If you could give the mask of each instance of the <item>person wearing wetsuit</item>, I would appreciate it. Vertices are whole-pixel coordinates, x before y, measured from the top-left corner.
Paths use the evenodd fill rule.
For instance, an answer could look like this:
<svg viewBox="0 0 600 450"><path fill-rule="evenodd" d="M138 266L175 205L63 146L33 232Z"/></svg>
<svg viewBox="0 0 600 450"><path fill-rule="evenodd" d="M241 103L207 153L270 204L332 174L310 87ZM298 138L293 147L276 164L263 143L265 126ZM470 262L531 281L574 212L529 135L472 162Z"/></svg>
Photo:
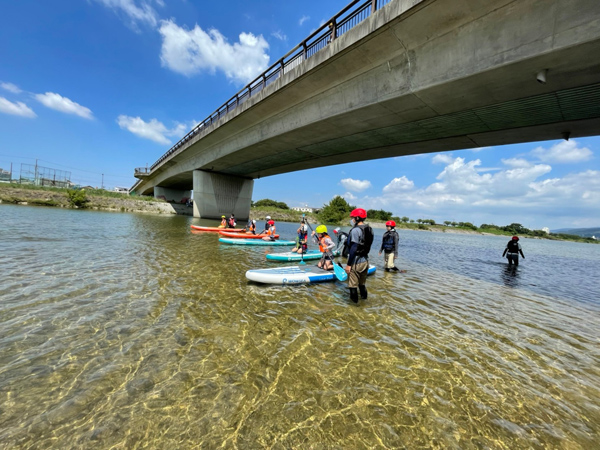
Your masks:
<svg viewBox="0 0 600 450"><path fill-rule="evenodd" d="M505 255L508 260L508 264L510 267L513 263L516 267L519 263L519 253L524 259L525 257L523 253L521 245L518 243L519 239L517 236L513 236L511 240L507 244L502 256L504 257Z"/></svg>
<svg viewBox="0 0 600 450"><path fill-rule="evenodd" d="M380 256L383 250L384 254L384 262L385 272L393 271L398 273L399 269L395 266L394 261L398 256L398 248L399 236L395 229L396 223L392 220L386 222L386 227L387 231L384 233L379 253Z"/></svg>

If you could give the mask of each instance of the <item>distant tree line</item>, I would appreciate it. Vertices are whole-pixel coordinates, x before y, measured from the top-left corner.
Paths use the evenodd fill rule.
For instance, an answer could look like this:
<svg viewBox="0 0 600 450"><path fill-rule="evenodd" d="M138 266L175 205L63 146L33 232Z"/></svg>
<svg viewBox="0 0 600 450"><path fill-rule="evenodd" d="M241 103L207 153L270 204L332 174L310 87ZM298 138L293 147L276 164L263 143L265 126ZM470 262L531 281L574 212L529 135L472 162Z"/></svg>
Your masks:
<svg viewBox="0 0 600 450"><path fill-rule="evenodd" d="M286 210L290 209L287 204L283 202L279 202L269 199L263 199L256 202L251 201L251 207L275 208Z"/></svg>

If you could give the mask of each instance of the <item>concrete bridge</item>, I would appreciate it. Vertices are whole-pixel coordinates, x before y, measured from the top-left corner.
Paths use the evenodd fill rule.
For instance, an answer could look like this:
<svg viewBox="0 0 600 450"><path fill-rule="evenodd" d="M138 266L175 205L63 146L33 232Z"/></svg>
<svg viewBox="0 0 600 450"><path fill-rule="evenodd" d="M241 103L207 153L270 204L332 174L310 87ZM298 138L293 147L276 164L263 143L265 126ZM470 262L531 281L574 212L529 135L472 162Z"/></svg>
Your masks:
<svg viewBox="0 0 600 450"><path fill-rule="evenodd" d="M239 93L172 148L148 170L136 170L135 192L179 200L194 189L194 216L214 219L232 212L241 220L248 216L255 178L342 163L424 153L600 134L600 2L596 0L392 0L384 6L365 0L353 3L344 11ZM365 4L365 18L350 13Z"/></svg>

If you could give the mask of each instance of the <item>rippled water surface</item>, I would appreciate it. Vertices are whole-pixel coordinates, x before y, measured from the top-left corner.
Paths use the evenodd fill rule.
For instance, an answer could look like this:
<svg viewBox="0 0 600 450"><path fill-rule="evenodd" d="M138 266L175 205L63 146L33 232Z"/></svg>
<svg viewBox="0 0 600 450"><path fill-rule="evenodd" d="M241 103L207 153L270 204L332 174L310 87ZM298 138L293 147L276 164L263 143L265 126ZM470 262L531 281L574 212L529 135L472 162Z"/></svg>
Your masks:
<svg viewBox="0 0 600 450"><path fill-rule="evenodd" d="M284 248L239 248L218 243L214 233L191 234L189 224L213 224L198 219L0 205L0 448L274 448L392 448L595 449L600 441L600 245L521 239L526 258L515 272L508 270L501 254L508 239L501 237L401 231L401 274L385 273L375 250L371 255L379 270L368 280L369 300L357 307L348 302L346 285L338 282L296 287L267 286L249 283L243 273L248 269L283 264L265 261L264 252L282 252ZM282 238L292 238L297 224L278 224Z"/></svg>

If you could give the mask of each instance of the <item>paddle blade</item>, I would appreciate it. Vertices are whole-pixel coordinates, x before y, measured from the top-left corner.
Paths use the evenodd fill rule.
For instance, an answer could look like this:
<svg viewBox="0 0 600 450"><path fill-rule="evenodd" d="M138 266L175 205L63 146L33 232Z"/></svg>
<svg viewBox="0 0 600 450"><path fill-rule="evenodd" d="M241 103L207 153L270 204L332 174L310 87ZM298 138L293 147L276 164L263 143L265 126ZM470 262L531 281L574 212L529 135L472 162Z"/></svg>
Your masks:
<svg viewBox="0 0 600 450"><path fill-rule="evenodd" d="M340 281L346 281L348 277L348 275L341 265L337 264L334 264L333 267L336 278Z"/></svg>

